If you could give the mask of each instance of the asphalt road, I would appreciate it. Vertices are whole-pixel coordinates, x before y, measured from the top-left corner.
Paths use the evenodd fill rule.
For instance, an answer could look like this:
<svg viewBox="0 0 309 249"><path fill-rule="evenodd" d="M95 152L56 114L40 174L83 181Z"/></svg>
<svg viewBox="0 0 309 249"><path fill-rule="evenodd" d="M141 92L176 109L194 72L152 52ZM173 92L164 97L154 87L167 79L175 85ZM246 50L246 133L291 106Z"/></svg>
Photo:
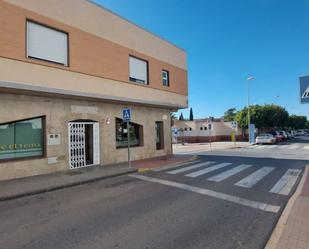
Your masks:
<svg viewBox="0 0 309 249"><path fill-rule="evenodd" d="M0 202L0 249L22 249L60 249L65 248L84 249L110 249L114 248L129 249L175 248L180 249L256 249L263 248L286 203L298 184L304 166L309 162L302 160L296 160L227 156L202 156L199 160L179 167L161 171L125 176L29 197L4 202ZM284 188L280 188L281 179L289 181ZM282 177L292 170L288 178Z"/></svg>

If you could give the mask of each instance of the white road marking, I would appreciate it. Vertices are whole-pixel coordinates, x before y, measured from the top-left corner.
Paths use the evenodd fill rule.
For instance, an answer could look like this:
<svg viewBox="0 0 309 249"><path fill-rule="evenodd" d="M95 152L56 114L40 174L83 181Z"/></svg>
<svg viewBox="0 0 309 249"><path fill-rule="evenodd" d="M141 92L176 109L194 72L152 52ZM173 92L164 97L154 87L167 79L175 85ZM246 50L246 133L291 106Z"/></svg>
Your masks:
<svg viewBox="0 0 309 249"><path fill-rule="evenodd" d="M240 172L252 166L253 165L250 165L242 164L234 168L223 172L219 174L213 176L209 178L206 179L208 180L218 182L220 182Z"/></svg>
<svg viewBox="0 0 309 249"><path fill-rule="evenodd" d="M195 177L206 174L208 173L216 170L227 166L233 164L231 163L222 163L215 165L198 171L185 175L185 176L194 178Z"/></svg>
<svg viewBox="0 0 309 249"><path fill-rule="evenodd" d="M251 188L253 186L258 182L272 171L275 169L272 167L264 167L256 171L250 175L244 178L235 184L235 185L247 188Z"/></svg>
<svg viewBox="0 0 309 249"><path fill-rule="evenodd" d="M297 180L297 179L301 172L301 170L297 169L289 169L280 179L273 187L270 191L272 193L276 193L282 195L288 195L292 189Z"/></svg>
<svg viewBox="0 0 309 249"><path fill-rule="evenodd" d="M201 160L196 160L194 161L190 161L185 163L181 163L173 165L168 165L157 168L152 169L152 171L158 172L170 169L177 168L179 167L193 164L201 162L199 161Z"/></svg>
<svg viewBox="0 0 309 249"><path fill-rule="evenodd" d="M285 149L289 147L289 145L283 145L279 146L279 149Z"/></svg>
<svg viewBox="0 0 309 249"><path fill-rule="evenodd" d="M309 145L305 146L304 145L304 149L309 150Z"/></svg>
<svg viewBox="0 0 309 249"><path fill-rule="evenodd" d="M196 187L189 185L176 182L159 179L141 175L134 174L130 175L130 176L138 179L150 182L157 183L167 186L173 187L184 190L204 195L231 202L241 205L257 209L268 212L276 213L280 210L280 206L273 205L261 202L253 201L235 196L207 189Z"/></svg>
<svg viewBox="0 0 309 249"><path fill-rule="evenodd" d="M268 146L269 149L273 149L278 147L278 145L272 145Z"/></svg>
<svg viewBox="0 0 309 249"><path fill-rule="evenodd" d="M265 147L265 145L259 145L254 149L264 149Z"/></svg>
<svg viewBox="0 0 309 249"><path fill-rule="evenodd" d="M190 154L194 154L204 152L208 150L192 150L190 151L178 152L174 154L179 154L183 155Z"/></svg>
<svg viewBox="0 0 309 249"><path fill-rule="evenodd" d="M299 145L295 144L297 145L293 145L288 148L290 149L298 149L299 147Z"/></svg>
<svg viewBox="0 0 309 249"><path fill-rule="evenodd" d="M201 167L206 166L207 166L214 163L215 162L209 161L205 162L204 162L190 166L174 170L166 172L169 174L176 174L187 171Z"/></svg>

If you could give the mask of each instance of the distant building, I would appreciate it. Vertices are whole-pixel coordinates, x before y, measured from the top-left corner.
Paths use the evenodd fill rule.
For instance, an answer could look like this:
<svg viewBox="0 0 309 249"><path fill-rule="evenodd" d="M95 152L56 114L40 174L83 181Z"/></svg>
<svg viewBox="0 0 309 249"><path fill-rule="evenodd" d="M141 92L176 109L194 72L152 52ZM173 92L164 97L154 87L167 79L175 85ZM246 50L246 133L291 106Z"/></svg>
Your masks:
<svg viewBox="0 0 309 249"><path fill-rule="evenodd" d="M174 128L176 128L179 130L178 141L182 141L190 143L197 143L213 141L232 141L232 135L234 134L237 141L241 141L245 138L242 135L242 131L239 127L233 128L232 122L225 122L221 119L215 118L208 118L206 119L197 119L193 121L185 120L175 120L174 124Z"/></svg>

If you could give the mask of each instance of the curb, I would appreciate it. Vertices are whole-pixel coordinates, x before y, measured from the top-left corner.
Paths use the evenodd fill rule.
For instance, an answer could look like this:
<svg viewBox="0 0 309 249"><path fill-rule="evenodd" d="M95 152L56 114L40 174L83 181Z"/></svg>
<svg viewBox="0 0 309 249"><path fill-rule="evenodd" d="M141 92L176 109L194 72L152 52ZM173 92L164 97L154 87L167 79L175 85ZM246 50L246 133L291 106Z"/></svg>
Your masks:
<svg viewBox="0 0 309 249"><path fill-rule="evenodd" d="M164 165L164 166L157 167L151 168L148 170L154 171L158 171L167 169L171 167L179 165L180 166L185 163L189 163L190 162L198 159L200 157L197 155L193 155L192 157L188 159L181 162L176 162Z"/></svg>
<svg viewBox="0 0 309 249"><path fill-rule="evenodd" d="M296 201L296 200L301 193L304 184L309 173L309 165L305 166L305 170L301 180L294 194L292 195L283 211L273 231L264 249L275 249L277 246L278 242L281 237L283 230L284 229L287 222L289 216Z"/></svg>
<svg viewBox="0 0 309 249"><path fill-rule="evenodd" d="M29 196L50 192L76 186L82 185L110 178L114 178L120 176L126 175L128 174L135 173L139 170L135 169L131 169L124 172L117 173L103 176L85 180L81 180L81 181L64 184L59 185L35 190L22 193L13 195L3 196L0 197L0 202L3 201L11 200Z"/></svg>
<svg viewBox="0 0 309 249"><path fill-rule="evenodd" d="M197 159L198 157L198 155L195 155L190 158L181 162L176 162L164 165L159 167L145 168L140 168L138 169L138 173L142 173L150 171L155 171L161 168L171 167L178 164L182 165L181 164L189 162Z"/></svg>
<svg viewBox="0 0 309 249"><path fill-rule="evenodd" d="M151 168L139 168L137 172L139 173L143 173L146 172L151 171Z"/></svg>

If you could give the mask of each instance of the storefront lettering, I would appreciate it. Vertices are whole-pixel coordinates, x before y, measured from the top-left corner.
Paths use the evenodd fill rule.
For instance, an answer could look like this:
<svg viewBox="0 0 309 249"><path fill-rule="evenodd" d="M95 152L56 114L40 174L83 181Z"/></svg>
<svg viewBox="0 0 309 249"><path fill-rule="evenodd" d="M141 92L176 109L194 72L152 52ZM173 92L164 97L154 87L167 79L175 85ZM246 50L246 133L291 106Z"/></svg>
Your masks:
<svg viewBox="0 0 309 249"><path fill-rule="evenodd" d="M42 148L42 145L39 143L32 143L30 144L14 144L4 145L0 145L0 151L15 150L32 149L38 148Z"/></svg>

